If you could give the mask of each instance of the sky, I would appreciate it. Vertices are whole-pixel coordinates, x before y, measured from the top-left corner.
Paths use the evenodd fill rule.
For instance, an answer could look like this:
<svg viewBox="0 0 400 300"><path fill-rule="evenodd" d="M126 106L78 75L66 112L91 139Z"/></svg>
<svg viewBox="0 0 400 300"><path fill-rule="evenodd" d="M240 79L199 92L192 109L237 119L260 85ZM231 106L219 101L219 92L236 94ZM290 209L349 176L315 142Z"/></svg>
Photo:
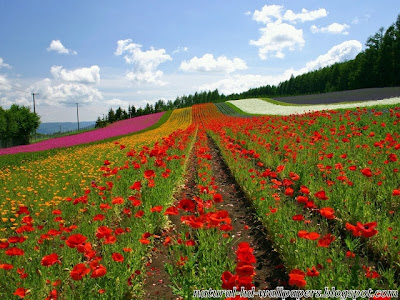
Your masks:
<svg viewBox="0 0 400 300"><path fill-rule="evenodd" d="M204 0L200 1L156 0L147 1L59 0L0 0L0 107L9 108L13 103L28 106L33 110L32 93L39 93L35 96L36 111L41 117L41 122L72 122L76 120L76 103L79 103L79 116L81 121L93 121L107 112L120 106L127 109L128 105L141 106L160 100L175 100L177 96L218 89L220 93L229 94L269 84L273 85L300 74L336 63L352 59L365 48L365 41L381 27L386 28L394 23L400 11L400 0L329 0L282 1Z"/></svg>

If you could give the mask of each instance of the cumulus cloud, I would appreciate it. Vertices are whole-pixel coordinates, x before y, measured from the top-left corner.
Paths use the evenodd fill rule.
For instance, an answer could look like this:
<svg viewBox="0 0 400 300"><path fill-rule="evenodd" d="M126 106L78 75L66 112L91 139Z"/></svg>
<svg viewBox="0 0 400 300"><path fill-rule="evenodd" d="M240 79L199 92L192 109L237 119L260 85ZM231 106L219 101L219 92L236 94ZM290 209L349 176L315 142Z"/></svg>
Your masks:
<svg viewBox="0 0 400 300"><path fill-rule="evenodd" d="M52 40L48 48L47 49L48 52L53 51L54 51L60 54L69 54L76 55L77 53L76 51L68 49L62 44L60 40Z"/></svg>
<svg viewBox="0 0 400 300"><path fill-rule="evenodd" d="M247 69L247 65L246 65L245 61L239 58L235 58L231 60L224 56L221 56L215 59L212 54L204 54L201 58L195 57L188 61L183 61L180 66L180 69L186 72L220 72L229 73L233 72L237 70L242 70Z"/></svg>
<svg viewBox="0 0 400 300"><path fill-rule="evenodd" d="M77 102L82 103L90 103L96 100L99 100L103 98L101 92L97 89L91 86L79 83L68 83L56 81L47 78L43 80L36 83L31 86L31 89L39 93L39 100L41 105L56 105L69 104Z"/></svg>
<svg viewBox="0 0 400 300"><path fill-rule="evenodd" d="M159 65L167 61L172 60L171 56L167 54L165 49L159 49L157 50L152 47L146 51L142 51L142 45L133 43L131 39L117 41L117 48L115 52L115 55L119 56L125 53L124 59L126 63L133 65L133 70L128 72L126 75L127 80L140 83L149 83L159 85L163 85L166 83L161 80L163 72L157 69Z"/></svg>
<svg viewBox="0 0 400 300"><path fill-rule="evenodd" d="M12 67L8 64L4 63L3 59L0 57L0 69L3 68L10 68Z"/></svg>
<svg viewBox="0 0 400 300"><path fill-rule="evenodd" d="M94 84L92 83L98 84L100 80L100 69L96 64L88 68L80 68L73 70L67 70L60 66L52 66L50 71L56 80L57 79L69 82L85 83L90 84Z"/></svg>
<svg viewBox="0 0 400 300"><path fill-rule="evenodd" d="M9 81L5 75L0 74L0 91L7 91L11 89L11 86Z"/></svg>
<svg viewBox="0 0 400 300"><path fill-rule="evenodd" d="M300 49L304 46L305 42L302 29L297 29L292 25L278 21L266 24L266 27L260 29L261 37L257 40L251 40L249 44L259 47L259 57L264 60L268 58L270 55L274 56L278 58L284 58L284 54L283 51L287 49L293 52L296 48Z"/></svg>
<svg viewBox="0 0 400 300"><path fill-rule="evenodd" d="M283 19L294 23L298 21L302 22L311 21L321 18L326 17L328 13L327 12L326 10L322 8L317 10L309 11L307 9L303 8L301 12L302 13L295 13L291 10L287 10L284 15Z"/></svg>
<svg viewBox="0 0 400 300"><path fill-rule="evenodd" d="M285 57L284 51L288 50L293 51L297 49L302 49L305 43L302 29L297 29L294 25L287 23L289 22L294 24L298 21L303 22L315 20L327 16L327 11L323 8L316 10L309 11L303 8L300 13L296 13L291 10L285 10L283 5L264 5L261 10L255 10L252 17L257 22L265 24L266 26L259 29L261 37L257 40L251 40L249 44L259 47L259 57L264 60L272 56L281 59Z"/></svg>
<svg viewBox="0 0 400 300"><path fill-rule="evenodd" d="M302 74L340 62L352 59L362 50L362 45L359 41L351 40L342 43L333 47L325 54L321 55L316 59L307 63L303 68L297 70L293 69L289 69L278 75L269 75L267 76L246 74L248 75L229 75L225 78L216 82L199 86L198 88L202 90L213 90L217 89L224 94L239 93L249 89L267 85L276 85L283 81L288 80L291 75L297 76Z"/></svg>
<svg viewBox="0 0 400 300"><path fill-rule="evenodd" d="M188 52L189 48L185 46L186 47L179 47L172 52L172 54L174 54L184 52Z"/></svg>
<svg viewBox="0 0 400 300"><path fill-rule="evenodd" d="M362 48L362 44L356 40L350 40L342 43L333 47L325 54L321 55L315 60L309 62L302 68L293 72L294 76L298 75L334 64L355 58L356 55L361 52Z"/></svg>
<svg viewBox="0 0 400 300"><path fill-rule="evenodd" d="M326 27L317 27L316 25L312 25L310 28L311 32L314 33L321 33L340 34L347 35L349 34L348 30L350 27L350 26L346 24L333 23Z"/></svg>
<svg viewBox="0 0 400 300"><path fill-rule="evenodd" d="M286 10L284 13L284 6L280 5L264 5L261 10L255 10L253 14L253 20L262 23L267 24L276 20L287 21L295 23L299 21L303 22L315 20L319 18L326 17L328 13L325 9L321 8L317 10L308 11L307 9L303 8L301 13L295 13L291 10Z"/></svg>
<svg viewBox="0 0 400 300"><path fill-rule="evenodd" d="M124 108L128 108L129 104L129 102L124 100L122 100L118 98L111 98L113 99L105 100L104 103L106 104L110 107L116 107L114 108L120 107L126 109Z"/></svg>

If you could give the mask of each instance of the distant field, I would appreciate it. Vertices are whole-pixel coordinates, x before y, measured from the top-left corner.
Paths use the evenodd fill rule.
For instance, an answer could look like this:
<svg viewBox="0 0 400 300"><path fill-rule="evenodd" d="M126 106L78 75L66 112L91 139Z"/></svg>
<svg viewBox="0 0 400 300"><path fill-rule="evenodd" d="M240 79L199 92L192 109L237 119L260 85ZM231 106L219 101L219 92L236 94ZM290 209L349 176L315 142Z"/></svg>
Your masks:
<svg viewBox="0 0 400 300"><path fill-rule="evenodd" d="M373 100L380 100L400 96L400 87L390 87L386 88L373 88L353 90L336 92L319 94L298 96L282 97L274 97L273 99L283 102L294 104L327 104L345 102L351 102Z"/></svg>

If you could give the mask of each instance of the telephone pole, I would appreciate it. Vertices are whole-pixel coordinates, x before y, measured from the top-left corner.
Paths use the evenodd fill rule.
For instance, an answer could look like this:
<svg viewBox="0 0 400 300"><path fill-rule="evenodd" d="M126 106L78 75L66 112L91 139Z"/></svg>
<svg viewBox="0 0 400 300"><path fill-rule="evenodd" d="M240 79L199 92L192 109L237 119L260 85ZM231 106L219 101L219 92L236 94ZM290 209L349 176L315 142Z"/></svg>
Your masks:
<svg viewBox="0 0 400 300"><path fill-rule="evenodd" d="M76 103L77 107L77 116L78 130L78 132L80 128L79 127L79 103Z"/></svg>
<svg viewBox="0 0 400 300"><path fill-rule="evenodd" d="M35 95L40 95L37 93L32 93L33 99L33 108L34 114L36 112L35 109Z"/></svg>

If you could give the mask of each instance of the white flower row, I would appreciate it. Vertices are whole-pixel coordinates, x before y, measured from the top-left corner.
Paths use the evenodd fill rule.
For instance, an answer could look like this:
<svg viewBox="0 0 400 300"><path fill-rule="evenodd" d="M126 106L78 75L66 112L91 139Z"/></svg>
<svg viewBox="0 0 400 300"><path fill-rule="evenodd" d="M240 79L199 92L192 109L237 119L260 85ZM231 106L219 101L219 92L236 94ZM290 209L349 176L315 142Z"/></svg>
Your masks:
<svg viewBox="0 0 400 300"><path fill-rule="evenodd" d="M243 111L247 113L256 114L277 115L281 115L302 114L307 112L327 110L344 109L350 108L372 106L377 105L396 104L400 104L400 97L396 97L387 99L379 100L374 100L362 102L341 104L330 104L295 106L286 106L273 104L267 101L255 98L249 99L226 101L236 106Z"/></svg>

